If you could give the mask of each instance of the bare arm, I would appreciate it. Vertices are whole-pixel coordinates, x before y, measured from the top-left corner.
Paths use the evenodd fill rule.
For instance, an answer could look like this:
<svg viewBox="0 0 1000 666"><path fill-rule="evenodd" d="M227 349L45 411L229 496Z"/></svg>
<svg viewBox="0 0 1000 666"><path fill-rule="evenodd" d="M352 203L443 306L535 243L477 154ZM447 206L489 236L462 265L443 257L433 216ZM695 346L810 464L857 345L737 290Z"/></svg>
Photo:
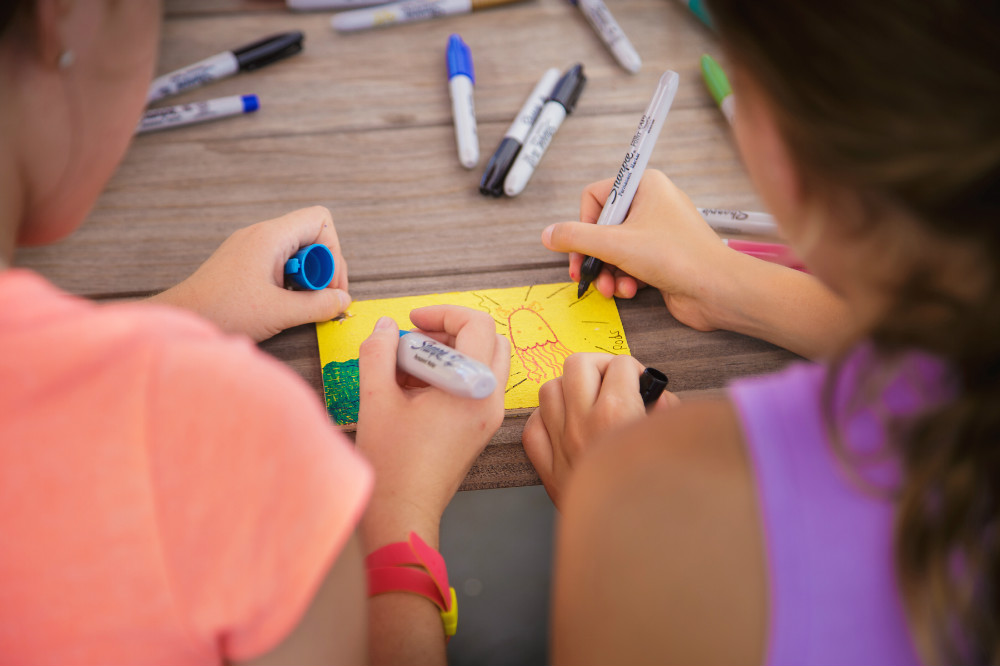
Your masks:
<svg viewBox="0 0 1000 666"><path fill-rule="evenodd" d="M552 655L555 664L760 663L763 658L767 609L766 579L762 535L752 477L733 410L726 401L689 403L635 423L584 458L568 484L558 538L553 602Z"/></svg>
<svg viewBox="0 0 1000 666"><path fill-rule="evenodd" d="M554 223L543 232L542 243L550 249L569 253L569 275L578 281L584 253L601 259L607 264L593 284L605 297L633 298L638 288L647 284L659 289L672 316L698 330L726 329L764 339L808 358L820 358L836 350L855 333L856 324L844 301L812 276L741 254L725 246L684 193L661 172L652 169L645 174L624 224L617 226L599 226L595 224L612 185L611 180L590 184L582 194L580 222Z"/></svg>

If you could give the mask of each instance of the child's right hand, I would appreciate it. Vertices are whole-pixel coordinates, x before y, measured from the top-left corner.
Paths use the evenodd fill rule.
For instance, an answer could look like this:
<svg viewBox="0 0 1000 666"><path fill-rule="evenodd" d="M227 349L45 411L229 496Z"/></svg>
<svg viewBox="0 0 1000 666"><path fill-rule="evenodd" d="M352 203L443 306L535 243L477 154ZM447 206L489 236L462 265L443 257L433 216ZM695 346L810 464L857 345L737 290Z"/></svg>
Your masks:
<svg viewBox="0 0 1000 666"><path fill-rule="evenodd" d="M552 224L542 232L542 242L548 249L570 253L569 277L578 283L584 255L595 256L606 264L593 286L605 297L633 298L640 287L648 284L660 290L671 314L680 321L698 330L711 330L717 327L711 315L712 300L723 283L733 252L723 244L685 194L657 169L645 172L623 225L597 226L596 222L613 185L612 179L590 184L584 191L581 203L580 221Z"/></svg>
<svg viewBox="0 0 1000 666"><path fill-rule="evenodd" d="M566 358L562 376L544 383L539 392L539 406L528 419L522 434L522 441L525 451L539 475L553 503L558 507L566 484L575 466L593 449L596 442L609 431L647 415L639 390L639 379L644 366L632 356L595 353L576 353ZM651 408L664 408L678 404L679 400L671 393L665 391Z"/></svg>
<svg viewBox="0 0 1000 666"><path fill-rule="evenodd" d="M495 322L488 314L464 307L443 305L414 309L409 318L420 330L491 368L498 382L494 393L485 399L460 398L433 387L413 387L414 382L397 376L396 357L399 340L397 325L387 317L379 321L370 337L362 344L359 357L360 402L356 443L375 469L375 489L362 525L368 552L386 543L405 540L410 530L417 532L428 544L437 547L439 521L444 510L471 467L502 422L504 415L504 395L510 367L510 345L505 336L497 335Z"/></svg>

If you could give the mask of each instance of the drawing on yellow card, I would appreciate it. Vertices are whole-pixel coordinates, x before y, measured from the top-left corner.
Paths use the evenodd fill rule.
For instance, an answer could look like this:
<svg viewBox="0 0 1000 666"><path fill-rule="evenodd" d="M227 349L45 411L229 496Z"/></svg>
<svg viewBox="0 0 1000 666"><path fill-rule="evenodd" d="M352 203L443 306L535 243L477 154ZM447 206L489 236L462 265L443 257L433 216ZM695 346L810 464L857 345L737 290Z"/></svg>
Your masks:
<svg viewBox="0 0 1000 666"><path fill-rule="evenodd" d="M564 359L574 352L592 351L622 354L630 353L615 302L591 291L577 300L575 282L500 289L489 289L353 302L349 309L350 316L316 325L326 402L330 414L338 424L356 423L358 407L358 352L361 342L368 337L379 317L390 316L403 329L410 329L409 312L415 308L435 304L463 305L489 313L497 323L497 333L506 335L512 344L511 373L505 392L505 407L509 409L538 406L538 389L544 382L561 375Z"/></svg>

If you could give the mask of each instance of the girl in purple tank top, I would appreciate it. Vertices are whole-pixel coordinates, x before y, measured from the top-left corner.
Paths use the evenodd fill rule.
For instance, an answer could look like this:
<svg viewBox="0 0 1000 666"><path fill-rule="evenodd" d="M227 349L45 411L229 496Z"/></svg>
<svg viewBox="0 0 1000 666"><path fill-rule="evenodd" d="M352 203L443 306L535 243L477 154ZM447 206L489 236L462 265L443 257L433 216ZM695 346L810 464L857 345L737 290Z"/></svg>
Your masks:
<svg viewBox="0 0 1000 666"><path fill-rule="evenodd" d="M659 170L646 172L623 226L610 228L575 221L552 225L542 233L547 248L571 253L570 276L578 279L582 254L602 259L606 270L592 283L605 297L631 298L644 283L659 289L672 316L699 331L725 329L765 339L806 357L776 375L739 381L715 399L679 401L673 395L646 413L636 389L640 364L630 357L571 356L562 377L542 386L540 405L524 429L524 446L562 515L557 543L551 639L553 663L702 663L837 664L994 663L1000 661L1000 498L994 489L1000 473L1000 44L1000 5L969 0L802 2L798 0L709 0L708 7L730 71L735 100L734 135L749 176L807 274L739 254L721 243L691 203ZM586 188L580 219L596 220L612 185L601 181Z"/></svg>

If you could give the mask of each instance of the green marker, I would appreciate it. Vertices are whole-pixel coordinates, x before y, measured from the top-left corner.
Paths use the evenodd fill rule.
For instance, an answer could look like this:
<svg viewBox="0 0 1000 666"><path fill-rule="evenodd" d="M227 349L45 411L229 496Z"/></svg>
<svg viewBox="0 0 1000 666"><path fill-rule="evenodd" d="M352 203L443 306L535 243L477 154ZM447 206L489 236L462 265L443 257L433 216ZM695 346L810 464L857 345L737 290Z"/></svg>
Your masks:
<svg viewBox="0 0 1000 666"><path fill-rule="evenodd" d="M725 73L716 61L709 54L704 54L701 58L701 68L706 86L731 126L734 121L734 100L731 87Z"/></svg>

